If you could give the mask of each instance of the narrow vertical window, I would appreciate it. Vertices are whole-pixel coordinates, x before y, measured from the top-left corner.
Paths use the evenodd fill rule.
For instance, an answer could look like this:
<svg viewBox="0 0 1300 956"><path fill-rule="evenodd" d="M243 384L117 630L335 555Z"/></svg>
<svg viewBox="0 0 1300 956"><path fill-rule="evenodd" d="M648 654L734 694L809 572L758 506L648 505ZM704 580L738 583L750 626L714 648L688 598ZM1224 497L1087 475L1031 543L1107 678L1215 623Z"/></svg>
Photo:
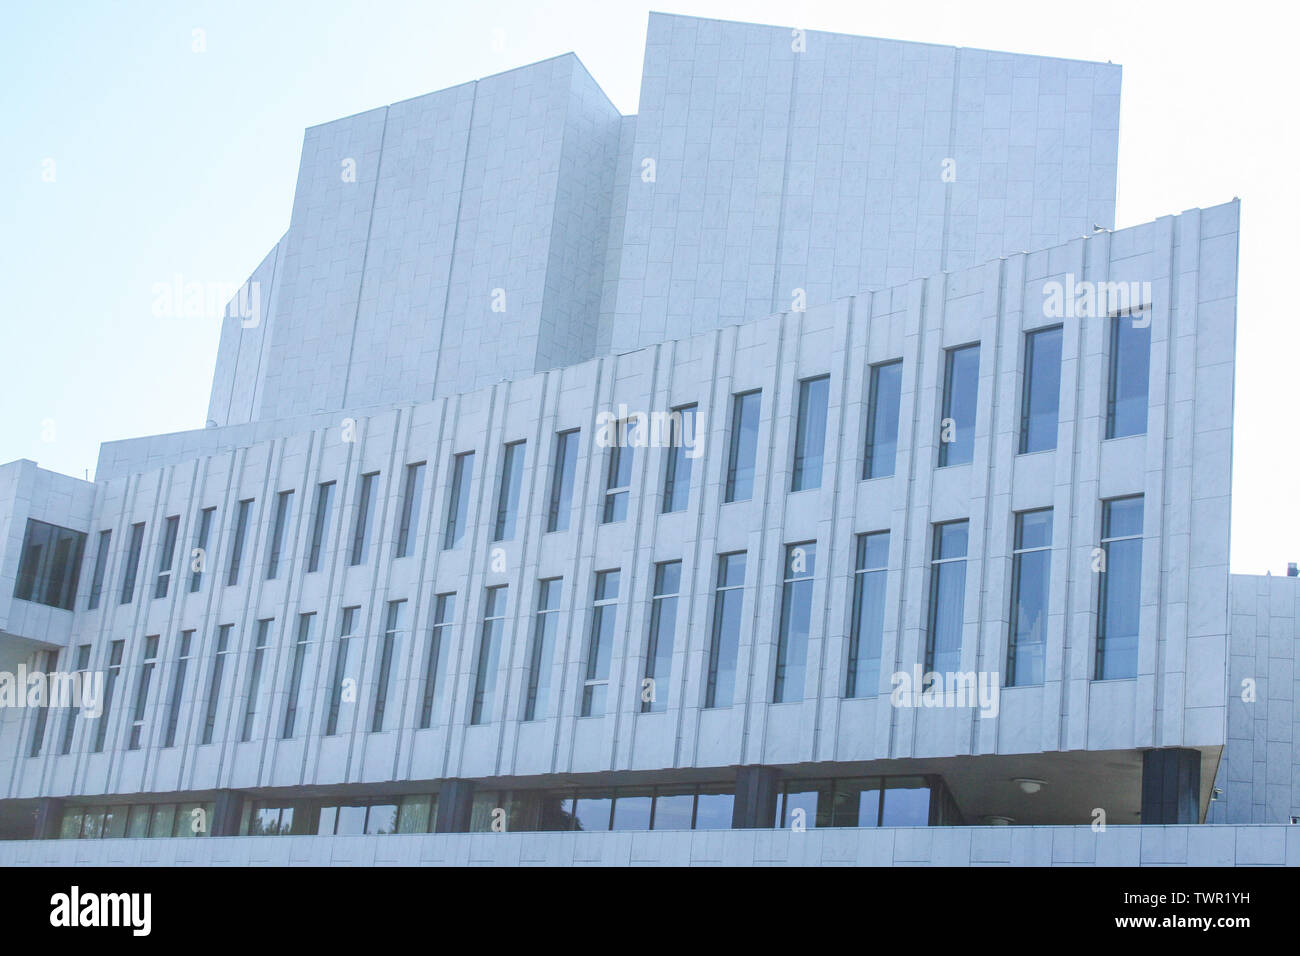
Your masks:
<svg viewBox="0 0 1300 956"><path fill-rule="evenodd" d="M211 527L216 511L215 507L202 509L199 518L194 547L191 552L191 560L190 593L195 593L199 591L202 583L202 575L207 563L207 550Z"/></svg>
<svg viewBox="0 0 1300 956"><path fill-rule="evenodd" d="M1137 496L1103 501L1102 546L1104 562L1101 566L1096 647L1095 679L1105 680L1136 677L1140 622L1142 551L1144 498Z"/></svg>
<svg viewBox="0 0 1300 956"><path fill-rule="evenodd" d="M747 557L745 551L719 555L714 603L705 704L707 708L728 706L733 703Z"/></svg>
<svg viewBox="0 0 1300 956"><path fill-rule="evenodd" d="M110 714L116 683L121 674L125 640L111 641L103 693L101 712L96 722L96 731L94 749L96 753L103 751L110 720Z"/></svg>
<svg viewBox="0 0 1300 956"><path fill-rule="evenodd" d="M232 534L232 544L228 568L227 581L227 586L234 586L238 584L245 542L251 517L252 499L239 500L236 517Z"/></svg>
<svg viewBox="0 0 1300 956"><path fill-rule="evenodd" d="M143 542L145 523L136 523L131 526L131 533L123 576L120 598L120 604L124 605L130 603L133 599Z"/></svg>
<svg viewBox="0 0 1300 956"><path fill-rule="evenodd" d="M359 607L350 606L342 609L339 638L336 645L325 734L331 736L337 734L341 722L345 725L350 724L354 706L355 696L351 694L352 700L344 700L344 685L351 677L355 653L355 632Z"/></svg>
<svg viewBox="0 0 1300 956"><path fill-rule="evenodd" d="M501 647L503 641L507 598L507 586L489 587L486 592L484 617L477 657L470 724L481 724L491 719Z"/></svg>
<svg viewBox="0 0 1300 956"><path fill-rule="evenodd" d="M87 608L89 610L93 610L99 607L110 549L112 530L104 530L99 533L91 587Z"/></svg>
<svg viewBox="0 0 1300 956"><path fill-rule="evenodd" d="M65 755L70 753L74 735L76 721L80 711L79 702L74 699L67 708L60 749L60 753ZM87 678L92 648L90 644L83 644L78 646L76 655L75 666L76 672L80 674L83 681Z"/></svg>
<svg viewBox="0 0 1300 956"><path fill-rule="evenodd" d="M1055 449L1057 442L1062 344L1062 328L1058 326L1028 333L1025 337L1025 369L1021 413L1020 441L1019 450L1021 454Z"/></svg>
<svg viewBox="0 0 1300 956"><path fill-rule="evenodd" d="M350 554L350 566L357 566L363 564L368 560L369 548L369 534L375 503L375 485L378 472L362 474L358 493L357 508Z"/></svg>
<svg viewBox="0 0 1300 956"><path fill-rule="evenodd" d="M812 594L816 554L816 542L787 545L785 555L782 607L776 661L773 702L778 703L804 700L805 671L812 612Z"/></svg>
<svg viewBox="0 0 1300 956"><path fill-rule="evenodd" d="M966 565L968 542L968 522L964 520L934 525L931 570L929 617L924 672L954 673L960 670L964 613Z"/></svg>
<svg viewBox="0 0 1300 956"><path fill-rule="evenodd" d="M584 686L580 712L583 717L602 715L605 711L611 652L613 643L620 582L620 570L597 572L594 601L586 658Z"/></svg>
<svg viewBox="0 0 1300 956"><path fill-rule="evenodd" d="M424 476L426 465L425 461L406 465L401 507L396 538L395 557L399 558L411 555L421 512Z"/></svg>
<svg viewBox="0 0 1300 956"><path fill-rule="evenodd" d="M1143 308L1111 317L1109 379L1106 439L1144 434L1147 429L1150 351L1150 308Z"/></svg>
<svg viewBox="0 0 1300 956"><path fill-rule="evenodd" d="M537 719L539 710L545 712L553 662L553 656L563 584L561 578L544 579L539 582L537 608L529 656L528 682L525 702L524 721Z"/></svg>
<svg viewBox="0 0 1300 956"><path fill-rule="evenodd" d="M300 613L297 632L292 652L285 709L281 732L281 739L291 739L295 732L303 674L305 669L315 620L315 613Z"/></svg>
<svg viewBox="0 0 1300 956"><path fill-rule="evenodd" d="M268 549L266 572L266 580L273 580L277 577L287 535L294 490L280 492L277 496L273 527Z"/></svg>
<svg viewBox="0 0 1300 956"><path fill-rule="evenodd" d="M179 516L170 516L166 518L163 539L160 547L156 583L153 595L155 599L165 598L169 591L169 587L172 574L177 536L179 525Z"/></svg>
<svg viewBox="0 0 1300 956"><path fill-rule="evenodd" d="M889 531L857 535L851 626L849 639L847 676L845 696L849 698L877 696L879 690L881 645L882 645L890 536Z"/></svg>
<svg viewBox="0 0 1300 956"><path fill-rule="evenodd" d="M683 511L688 507L693 461L700 453L697 425L697 406L692 404L673 409L669 416L669 446L667 450L662 510L663 514Z"/></svg>
<svg viewBox="0 0 1300 956"><path fill-rule="evenodd" d="M384 730L393 659L397 652L397 643L405 628L406 600L388 602L384 634L380 643L380 651L376 681L376 693L371 724L371 732L380 732Z"/></svg>
<svg viewBox="0 0 1300 956"><path fill-rule="evenodd" d="M1016 514L1012 573L1012 595L1005 686L1040 685L1044 679L1045 646L1048 606L1053 513L1050 508Z"/></svg>
<svg viewBox="0 0 1300 956"><path fill-rule="evenodd" d="M863 480L891 476L895 473L896 463L903 363L901 359L872 366L869 387Z"/></svg>
<svg viewBox="0 0 1300 956"><path fill-rule="evenodd" d="M230 636L233 629L232 623L219 626L213 663L209 683L204 722L201 739L201 744L210 744L213 739L219 704L226 659L230 651Z"/></svg>
<svg viewBox="0 0 1300 956"><path fill-rule="evenodd" d="M946 350L939 458L939 467L969 463L973 460L979 373L979 344Z"/></svg>
<svg viewBox="0 0 1300 956"><path fill-rule="evenodd" d="M431 726L433 709L438 685L437 680L441 652L442 648L450 638L455 611L455 593L438 594L435 602L434 621L430 631L425 654L425 663L421 701L420 728L427 728Z"/></svg>
<svg viewBox="0 0 1300 956"><path fill-rule="evenodd" d="M245 705L240 736L242 742L251 741L256 717L261 677L264 667L265 657L268 652L273 621L269 619L261 619L257 621L254 646L245 698Z"/></svg>
<svg viewBox="0 0 1300 956"><path fill-rule="evenodd" d="M556 438L555 453L550 486L547 531L551 532L568 530L570 525L578 446L579 430L569 430L558 434Z"/></svg>
<svg viewBox="0 0 1300 956"><path fill-rule="evenodd" d="M608 449L607 469L602 519L603 524L626 520L635 450L628 442L628 432L631 424L628 420L615 423L615 439Z"/></svg>
<svg viewBox="0 0 1300 956"><path fill-rule="evenodd" d="M649 632L644 672L640 694L642 713L661 712L667 709L677 611L681 580L682 561L656 563Z"/></svg>
<svg viewBox="0 0 1300 956"><path fill-rule="evenodd" d="M829 376L822 376L800 382L796 427L796 435L791 487L792 492L820 488L822 480L828 407Z"/></svg>
<svg viewBox="0 0 1300 956"><path fill-rule="evenodd" d="M452 480L449 497L443 546L444 550L452 549L460 543L464 535L468 518L469 503L474 461L474 452L465 452L454 457Z"/></svg>
<svg viewBox="0 0 1300 956"><path fill-rule="evenodd" d="M129 739L128 750L140 750L149 693L152 677L157 661L159 636L145 636L141 665L137 680L132 711L132 724Z"/></svg>
<svg viewBox="0 0 1300 956"><path fill-rule="evenodd" d="M39 756L44 742L48 720L50 702L50 696L54 691L52 675L56 668L58 651L42 651L38 655L37 667L40 672L46 674L49 684L46 694L35 715L28 752L28 756L33 757Z"/></svg>
<svg viewBox="0 0 1300 956"><path fill-rule="evenodd" d="M168 710L168 714L163 743L163 747L171 747L175 745L177 730L185 686L186 675L192 649L194 630L186 630L181 632Z"/></svg>
<svg viewBox="0 0 1300 956"><path fill-rule="evenodd" d="M308 573L320 571L322 554L328 549L329 519L335 482L331 481L318 484L316 492L313 510L312 535L308 556L307 569Z"/></svg>
<svg viewBox="0 0 1300 956"><path fill-rule="evenodd" d="M761 402L761 390L734 395L729 441L728 462L724 501L729 502L751 500L753 493L758 431Z"/></svg>
<svg viewBox="0 0 1300 956"><path fill-rule="evenodd" d="M514 540L523 472L526 443L522 441L506 444L503 457L493 541L507 541Z"/></svg>

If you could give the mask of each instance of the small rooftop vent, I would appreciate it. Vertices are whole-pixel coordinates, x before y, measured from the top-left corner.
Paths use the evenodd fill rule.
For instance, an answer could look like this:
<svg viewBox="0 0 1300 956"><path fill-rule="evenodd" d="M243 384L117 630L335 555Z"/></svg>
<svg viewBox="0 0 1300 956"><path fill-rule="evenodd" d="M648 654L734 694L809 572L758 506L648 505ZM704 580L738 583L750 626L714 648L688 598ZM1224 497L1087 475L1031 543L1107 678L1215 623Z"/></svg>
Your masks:
<svg viewBox="0 0 1300 956"><path fill-rule="evenodd" d="M1287 572L1287 577L1300 577L1300 566L1295 562L1288 563Z"/></svg>

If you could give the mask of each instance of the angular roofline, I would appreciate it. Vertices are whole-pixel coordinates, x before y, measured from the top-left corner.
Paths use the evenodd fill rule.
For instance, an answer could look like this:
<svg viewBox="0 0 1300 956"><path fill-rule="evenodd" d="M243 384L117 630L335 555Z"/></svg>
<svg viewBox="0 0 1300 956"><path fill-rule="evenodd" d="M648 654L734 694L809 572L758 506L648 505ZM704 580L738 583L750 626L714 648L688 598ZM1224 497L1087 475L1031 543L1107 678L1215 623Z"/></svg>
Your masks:
<svg viewBox="0 0 1300 956"><path fill-rule="evenodd" d="M775 24L763 24L712 17L698 17L690 15L651 10L649 16L721 23L730 25L776 29L802 29L806 32L857 39L865 39L952 50L967 50L975 52L1029 57L1085 64L1104 67L1112 67L1122 70L1122 65L1109 61L1105 62L1078 58L1053 56L1049 55L955 45L851 33Z"/></svg>

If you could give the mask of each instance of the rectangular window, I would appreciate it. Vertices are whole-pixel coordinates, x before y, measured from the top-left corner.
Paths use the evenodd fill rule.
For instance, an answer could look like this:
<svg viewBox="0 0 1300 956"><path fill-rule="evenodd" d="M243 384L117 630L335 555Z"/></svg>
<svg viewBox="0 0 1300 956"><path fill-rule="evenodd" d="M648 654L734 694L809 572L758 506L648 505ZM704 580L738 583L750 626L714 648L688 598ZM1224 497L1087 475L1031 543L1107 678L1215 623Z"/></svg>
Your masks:
<svg viewBox="0 0 1300 956"><path fill-rule="evenodd" d="M719 555L718 561L705 702L706 708L729 706L733 701L738 654L747 556L745 551Z"/></svg>
<svg viewBox="0 0 1300 956"><path fill-rule="evenodd" d="M725 502L750 500L753 495L758 429L761 404L761 390L734 395L729 442L728 465L725 489Z"/></svg>
<svg viewBox="0 0 1300 956"><path fill-rule="evenodd" d="M809 828L854 827L858 828L931 826L931 788L925 777L869 777L828 780L792 780L785 783L779 796L775 825L780 828L801 824Z"/></svg>
<svg viewBox="0 0 1300 956"><path fill-rule="evenodd" d="M795 446L791 488L792 492L820 488L824 462L829 386L829 375L800 381Z"/></svg>
<svg viewBox="0 0 1300 956"><path fill-rule="evenodd" d="M84 533L28 518L26 525L14 594L15 598L67 610L73 609L86 537Z"/></svg>
<svg viewBox="0 0 1300 956"><path fill-rule="evenodd" d="M207 562L207 551L210 532L215 513L215 506L201 510L196 534L195 543L191 553L190 593L195 593L200 590L202 579L202 574Z"/></svg>
<svg viewBox="0 0 1300 956"><path fill-rule="evenodd" d="M378 472L362 474L358 492L357 509L350 555L350 566L357 566L363 564L368 560L369 550L369 539L368 532L371 525L375 501L375 485Z"/></svg>
<svg viewBox="0 0 1300 956"><path fill-rule="evenodd" d="M245 542L251 517L251 510L253 499L239 500L236 517L232 534L232 544L228 568L227 581L227 586L234 586L238 584Z"/></svg>
<svg viewBox="0 0 1300 956"><path fill-rule="evenodd" d="M418 532L426 461L406 465L401 507L396 538L395 557L399 558L411 555L415 537Z"/></svg>
<svg viewBox="0 0 1300 956"><path fill-rule="evenodd" d="M210 744L213 740L220 698L226 659L230 651L230 636L233 629L233 624L219 625L215 653L210 677L201 742L203 744Z"/></svg>
<svg viewBox="0 0 1300 956"><path fill-rule="evenodd" d="M1051 508L1020 513L1016 517L1012 573L1012 593L1006 673L1006 686L1041 685L1044 680L1045 646L1048 609L1053 513Z"/></svg>
<svg viewBox="0 0 1300 956"><path fill-rule="evenodd" d="M1095 679L1104 680L1136 677L1141 603L1142 546L1144 519L1144 498L1139 496L1103 501L1102 537L1102 558L1096 648Z"/></svg>
<svg viewBox="0 0 1300 956"><path fill-rule="evenodd" d="M322 556L328 548L329 524L329 517L335 485L334 481L317 484L313 513L312 534L308 557L307 568L308 573L320 571Z"/></svg>
<svg viewBox="0 0 1300 956"><path fill-rule="evenodd" d="M570 524L578 447L579 431L575 429L559 433L556 437L554 462L551 478L547 527L548 532L569 530Z"/></svg>
<svg viewBox="0 0 1300 956"><path fill-rule="evenodd" d="M471 724L481 724L489 721L492 713L501 645L503 641L507 598L507 586L489 587L486 592L484 617L476 663L474 691L471 714Z"/></svg>
<svg viewBox="0 0 1300 956"><path fill-rule="evenodd" d="M87 607L88 610L93 610L99 607L110 549L112 530L104 530L99 533L94 567L92 575L92 584Z"/></svg>
<svg viewBox="0 0 1300 956"><path fill-rule="evenodd" d="M145 638L141 667L137 679L132 715L132 721L128 749L133 750L140 749L150 686L153 672L156 666L159 642L159 636L153 635Z"/></svg>
<svg viewBox="0 0 1300 956"><path fill-rule="evenodd" d="M640 691L642 712L664 712L667 708L678 602L680 592L682 563L678 560L655 564L654 589L652 600L650 627L642 685Z"/></svg>
<svg viewBox="0 0 1300 956"><path fill-rule="evenodd" d="M376 693L371 724L371 732L380 732L384 730L386 712L393 660L397 652L397 644L401 635L407 629L405 620L407 604L405 600L388 602L385 630L381 641L376 684Z"/></svg>
<svg viewBox="0 0 1300 956"><path fill-rule="evenodd" d="M260 690L260 680L269 646L273 619L259 619L257 623L255 640L245 698L245 706L241 728L240 740L246 742L252 739Z"/></svg>
<svg viewBox="0 0 1300 956"><path fill-rule="evenodd" d="M277 577L288 528L294 490L280 492L277 496L273 528L268 550L266 573L266 580L273 580Z"/></svg>
<svg viewBox="0 0 1300 956"><path fill-rule="evenodd" d="M452 481L449 495L443 549L448 550L457 546L464 536L467 522L475 452L467 452L456 455L454 459Z"/></svg>
<svg viewBox="0 0 1300 956"><path fill-rule="evenodd" d="M76 720L79 713L78 702L74 701L67 708L63 734L60 749L60 753L65 755L70 753L74 735ZM83 682L87 677L92 648L90 644L83 644L78 646L76 656L75 670L82 675Z"/></svg>
<svg viewBox="0 0 1300 956"><path fill-rule="evenodd" d="M960 668L964 610L966 563L968 543L968 521L964 520L934 525L931 570L929 617L924 672L956 673Z"/></svg>
<svg viewBox="0 0 1300 956"><path fill-rule="evenodd" d="M104 696L102 710L96 722L96 731L94 749L96 753L103 751L110 719L111 706L114 700L115 685L120 675L124 649L124 640L111 641L103 694Z"/></svg>
<svg viewBox="0 0 1300 956"><path fill-rule="evenodd" d="M816 542L807 542L786 546L781 618L777 650L773 698L774 703L804 700L806 660L812 613L813 576L815 572Z"/></svg>
<svg viewBox="0 0 1300 956"><path fill-rule="evenodd" d="M294 735L299 707L299 697L315 620L315 613L300 613L296 638L292 653L285 709L281 732L281 739L291 739Z"/></svg>
<svg viewBox="0 0 1300 956"><path fill-rule="evenodd" d="M662 514L683 511L688 507L693 461L699 454L697 423L697 406L693 404L673 409L669 416L669 446L666 459Z"/></svg>
<svg viewBox="0 0 1300 956"><path fill-rule="evenodd" d="M970 463L973 459L978 387L980 346L976 344L945 351L945 370L939 456L939 467Z"/></svg>
<svg viewBox="0 0 1300 956"><path fill-rule="evenodd" d="M352 676L354 663L352 659L355 652L355 630L360 608L356 606L342 608L340 632L335 652L333 674L330 690L330 702L325 731L326 736L336 735L341 722L349 727L355 704L355 695L349 695L352 700L344 700L344 684L350 678L355 682Z"/></svg>
<svg viewBox="0 0 1300 956"><path fill-rule="evenodd" d="M168 708L168 714L163 747L174 747L185 686L186 674L191 653L194 630L186 630L181 632L176 665L171 692L171 697Z"/></svg>
<svg viewBox="0 0 1300 956"><path fill-rule="evenodd" d="M507 541L514 540L523 472L526 443L522 441L506 444L504 451L493 541Z"/></svg>
<svg viewBox="0 0 1300 956"><path fill-rule="evenodd" d="M615 424L616 432L615 443L608 448L607 469L602 519L603 524L626 520L635 450L628 442L628 433L631 426L631 421L621 421Z"/></svg>
<svg viewBox="0 0 1300 956"><path fill-rule="evenodd" d="M537 609L530 651L527 689L523 720L528 721L536 719L539 711L545 711L551 675L553 651L562 596L562 578L543 579L539 583Z"/></svg>
<svg viewBox="0 0 1300 956"><path fill-rule="evenodd" d="M1059 417L1059 401L1062 347L1062 328L1057 326L1028 333L1025 337L1025 374L1023 388L1019 450L1021 454L1056 449Z"/></svg>
<svg viewBox="0 0 1300 956"><path fill-rule="evenodd" d="M585 676L580 714L584 717L602 715L605 711L611 652L613 644L620 582L620 571L616 569L597 572L585 670Z"/></svg>
<svg viewBox="0 0 1300 956"><path fill-rule="evenodd" d="M900 359L872 366L869 387L863 480L891 476L895 473L896 463L903 363Z"/></svg>
<svg viewBox="0 0 1300 956"><path fill-rule="evenodd" d="M1106 439L1144 434L1147 428L1150 351L1150 310L1145 307L1111 317L1109 379Z"/></svg>
<svg viewBox="0 0 1300 956"><path fill-rule="evenodd" d="M857 535L851 627L849 639L847 676L845 697L875 697L879 693L881 649L882 645L890 535L888 531Z"/></svg>
<svg viewBox="0 0 1300 956"><path fill-rule="evenodd" d="M154 592L154 599L164 598L168 595L175 555L175 550L179 525L179 515L166 517L163 540L160 547L156 582Z"/></svg>
<svg viewBox="0 0 1300 956"><path fill-rule="evenodd" d="M124 567L120 597L120 604L124 605L130 603L133 599L144 537L145 524L141 522L132 525L126 562Z"/></svg>
<svg viewBox="0 0 1300 956"><path fill-rule="evenodd" d="M434 621L430 631L425 657L425 664L421 702L420 728L431 727L433 708L435 702L441 650L450 638L455 610L455 593L437 594L435 606Z"/></svg>
<svg viewBox="0 0 1300 956"><path fill-rule="evenodd" d="M33 757L39 756L42 749L48 721L50 697L54 690L52 684L53 678L49 677L55 670L58 655L58 651L43 651L38 654L37 667L40 672L46 674L51 686L47 687L47 694L42 703L38 708L35 715L28 752L28 756Z"/></svg>

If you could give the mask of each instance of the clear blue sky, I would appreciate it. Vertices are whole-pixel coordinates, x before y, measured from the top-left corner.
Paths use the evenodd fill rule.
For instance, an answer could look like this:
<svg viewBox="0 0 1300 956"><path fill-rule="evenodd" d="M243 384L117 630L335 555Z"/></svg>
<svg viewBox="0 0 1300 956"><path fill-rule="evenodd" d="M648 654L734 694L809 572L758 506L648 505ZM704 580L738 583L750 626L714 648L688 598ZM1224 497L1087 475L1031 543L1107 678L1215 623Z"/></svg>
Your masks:
<svg viewBox="0 0 1300 956"><path fill-rule="evenodd" d="M624 113L635 112L648 6L615 2L247 2L8 3L0 33L0 281L0 462L26 457L66 474L93 476L99 441L203 427L220 319L154 317L154 285L174 280L241 283L287 227L304 127L573 50ZM1300 465L1295 424L1300 318L1283 284L1300 264L1297 93L1293 36L1277 19L1278 5L1099 0L1088 4L918 0L900 3L695 0L654 6L663 11L1123 64L1118 226L1239 197L1243 199L1233 519L1233 570L1278 573L1300 556ZM194 30L202 30L207 49L195 53Z"/></svg>

